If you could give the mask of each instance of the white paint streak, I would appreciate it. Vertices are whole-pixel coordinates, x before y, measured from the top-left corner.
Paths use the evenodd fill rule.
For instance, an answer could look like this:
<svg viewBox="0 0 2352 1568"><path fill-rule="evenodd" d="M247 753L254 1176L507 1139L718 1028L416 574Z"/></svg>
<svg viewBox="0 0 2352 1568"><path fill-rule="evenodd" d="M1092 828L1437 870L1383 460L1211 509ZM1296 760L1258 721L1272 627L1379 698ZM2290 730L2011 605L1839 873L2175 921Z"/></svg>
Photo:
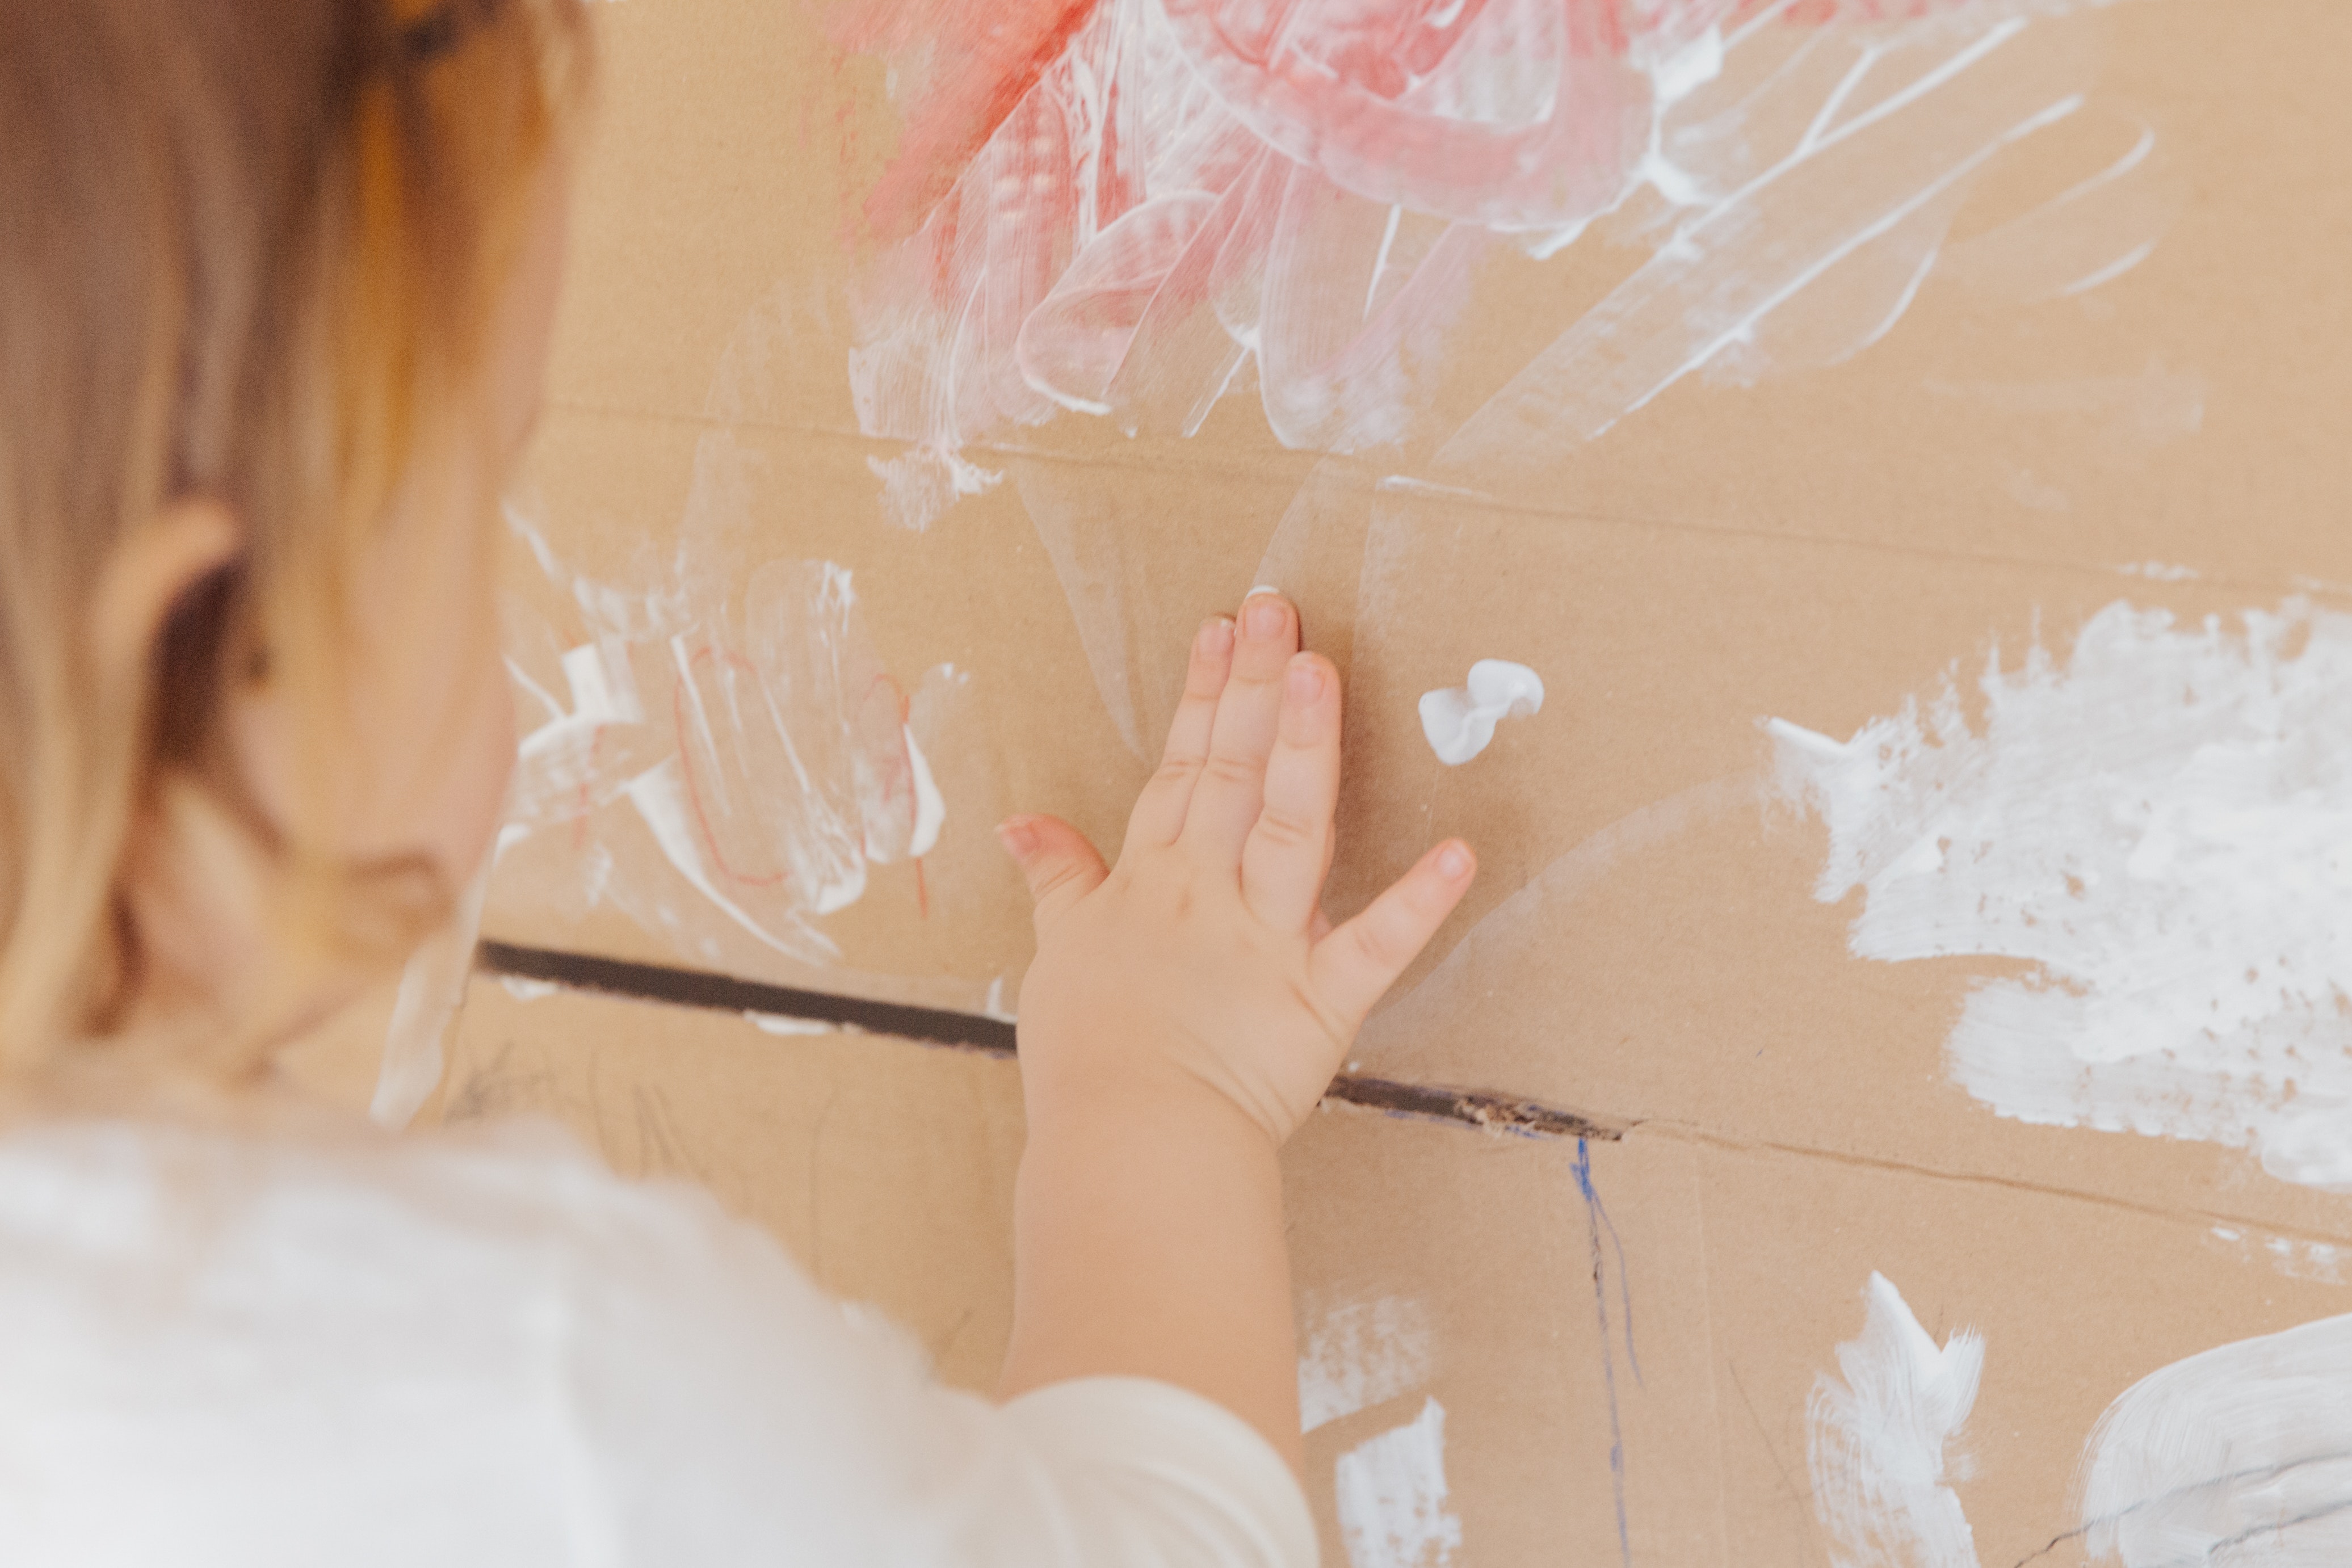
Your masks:
<svg viewBox="0 0 2352 1568"><path fill-rule="evenodd" d="M1463 765L1482 753L1491 742L1497 724L1503 719L1531 716L1539 712L1546 697L1542 678L1528 666L1503 660L1485 659L1473 664L1465 686L1429 691L1421 697L1418 707L1424 736L1439 760L1450 767Z"/></svg>
<svg viewBox="0 0 2352 1568"><path fill-rule="evenodd" d="M1979 981L1948 1044L1952 1079L2004 1116L2253 1147L2278 1178L2334 1190L2352 1188L2352 617L2293 601L2277 613L2246 612L2242 630L2117 602L2091 618L2064 663L2037 645L2014 671L1991 658L1978 684L1985 716L1972 725L1956 685L1839 741L1773 720L1785 785L1811 799L1830 828L1830 854L1815 891L1825 903L1865 893L1850 940L1856 955L1886 962L1936 956L1995 956L2034 964L2032 974Z"/></svg>
<svg viewBox="0 0 2352 1568"><path fill-rule="evenodd" d="M2210 1230L2214 1239L2231 1248L2242 1260L2263 1260L2283 1276L2315 1283L2340 1285L2347 1283L2347 1263L2352 1261L2352 1249L2336 1243L2276 1234L2252 1236L2235 1227L2215 1226Z"/></svg>
<svg viewBox="0 0 2352 1568"><path fill-rule="evenodd" d="M768 949L804 962L826 962L836 950L816 923L864 897L871 867L925 856L937 846L948 808L919 736L926 714L967 679L942 664L909 695L887 673L863 628L851 573L829 561L771 561L744 576L717 555L682 545L675 563L646 587L627 590L573 572L518 517L551 580L567 590L587 639L560 653L568 704L525 677L518 682L550 715L521 741L505 834L506 853L536 854L531 872L572 879L582 908L610 901L703 959L713 956L709 925L682 919L663 894L682 879L706 908ZM639 833L616 832L610 809L634 813ZM702 475L706 490L731 483L723 468Z"/></svg>
<svg viewBox="0 0 2352 1568"><path fill-rule="evenodd" d="M2164 1368L2126 1391L2103 1416L2085 1449L2082 1502L2085 1552L2092 1561L2119 1560L2125 1568L2183 1568L2224 1563L2252 1568L2334 1568L2352 1559L2352 1316L2339 1316L2214 1349Z"/></svg>
<svg viewBox="0 0 2352 1568"><path fill-rule="evenodd" d="M1298 1365L1299 1399L1303 1431L1310 1432L1326 1424L1406 1394L1429 1380L1432 1336L1427 1311L1419 1301L1394 1297L1345 1304L1311 1319Z"/></svg>
<svg viewBox="0 0 2352 1568"><path fill-rule="evenodd" d="M744 1013L744 1018L761 1032L777 1036L818 1036L842 1032L840 1026L824 1020L753 1011Z"/></svg>
<svg viewBox="0 0 2352 1568"><path fill-rule="evenodd" d="M936 847L946 816L946 805L928 760L917 740L911 726L902 726L903 743L916 800L915 819L904 852L908 858L920 858Z"/></svg>
<svg viewBox="0 0 2352 1568"><path fill-rule="evenodd" d="M1779 35L1757 35L1755 60L1731 58L1732 72L1660 128L1660 156L1680 169L1687 193L1651 260L1529 364L1440 450L1438 471L1496 488L1538 471L1565 445L1593 440L1695 371L1729 382L1843 362L1883 336L1906 310L1939 257L1950 224L1977 182L2010 151L2083 110L2095 64L2065 42L2035 35L2024 16L2011 15L1969 26L1950 16L1899 31L1827 32L1790 57ZM2127 250L2154 237L2137 229L2122 241Z"/></svg>
<svg viewBox="0 0 2352 1568"><path fill-rule="evenodd" d="M1276 33L1235 32L1207 0L1102 5L957 179L863 285L849 381L861 431L908 444L902 456L876 460L887 516L914 528L996 480L960 454L1065 410L1113 418L1128 430L1191 435L1230 388L1254 385L1274 434L1290 446L1345 454L1410 438L1443 444L1441 464L1482 484L1502 483L1605 430L1694 371L1733 382L1843 361L1885 335L1938 264L1952 219L1980 176L2012 149L2084 110L2098 69L2078 36L2043 24L2075 0L1975 0L1898 22L1875 6L1768 26L1779 5L1738 20L1735 0L1634 8L1624 58L1593 54L1555 0L1507 0L1440 11L1399 29L1382 7L1312 3L1286 8ZM1505 244L1547 258L1598 227L1597 243L1646 243L1654 255L1457 432L1432 426L1443 345L1487 256ZM2138 143L2035 211L1954 248L1977 286L2042 298L2103 285L2153 252L2179 199L2144 130ZM940 49L937 28L892 47L885 26L860 47ZM910 145L929 146L917 92ZM893 169L887 186L910 189L919 172Z"/></svg>
<svg viewBox="0 0 2352 1568"><path fill-rule="evenodd" d="M1462 1543L1461 1522L1446 1507L1448 1491L1444 1465L1444 1407L1432 1396L1413 1421L1374 1437L1340 1456L1336 1466L1335 1494L1343 1542L1351 1568L1443 1568Z"/></svg>
<svg viewBox="0 0 2352 1568"><path fill-rule="evenodd" d="M1958 1496L1946 1480L1965 1479L1966 1470L1947 1454L1972 1410L1982 1368L1983 1341L1971 1331L1956 1332L1940 1349L1924 1330L1893 1284L1874 1271L1864 1291L1867 1315L1862 1337L1837 1347L1838 1374L1819 1374L1808 1406L1808 1456L1816 1512L1830 1540L1834 1568L1979 1568L1973 1535Z"/></svg>

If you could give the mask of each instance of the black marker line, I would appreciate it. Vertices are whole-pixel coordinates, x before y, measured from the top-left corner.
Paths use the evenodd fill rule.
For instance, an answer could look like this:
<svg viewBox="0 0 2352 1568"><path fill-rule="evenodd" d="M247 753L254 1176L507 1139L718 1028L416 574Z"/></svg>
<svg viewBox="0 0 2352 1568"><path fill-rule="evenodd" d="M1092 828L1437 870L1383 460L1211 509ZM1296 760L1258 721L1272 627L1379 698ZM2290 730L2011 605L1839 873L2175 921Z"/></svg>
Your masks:
<svg viewBox="0 0 2352 1568"><path fill-rule="evenodd" d="M477 949L477 967L486 973L594 993L701 1009L795 1019L950 1048L1006 1056L1015 1053L1015 1025L986 1015L887 1002L758 982L714 973L484 940ZM1481 1091L1459 1090L1349 1074L1335 1079L1325 1098L1390 1114L1540 1139L1618 1140L1624 1129L1538 1103Z"/></svg>

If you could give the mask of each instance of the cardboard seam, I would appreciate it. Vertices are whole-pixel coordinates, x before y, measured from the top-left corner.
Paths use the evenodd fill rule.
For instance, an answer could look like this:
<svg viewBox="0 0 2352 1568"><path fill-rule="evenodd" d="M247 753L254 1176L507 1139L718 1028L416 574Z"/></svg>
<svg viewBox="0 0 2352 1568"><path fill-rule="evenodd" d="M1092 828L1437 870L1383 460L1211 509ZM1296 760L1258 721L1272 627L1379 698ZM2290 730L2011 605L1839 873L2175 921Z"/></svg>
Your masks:
<svg viewBox="0 0 2352 1568"><path fill-rule="evenodd" d="M1587 511L1497 497L1469 489L1423 483L1372 465L1311 453L1252 453L1247 463L1161 462L1139 455L1127 459L998 443L969 442L956 450L993 459L1018 460L1115 474L1265 479L1270 465L1298 458L1299 485L1336 483L1366 497L1413 496L1456 504L1466 508L1544 522L1839 549L1906 559L2146 582L2123 565L2058 557L2035 557L1948 549L1830 534ZM824 425L783 423L556 400L550 409L596 417L800 436L901 454L921 450L919 444ZM2266 595L2298 595L2330 603L2352 604L2352 584L2334 584L2302 579L2253 579L2200 573L2185 584L2157 584ZM1327 465L1345 464L1335 476L1317 472Z"/></svg>
<svg viewBox="0 0 2352 1568"><path fill-rule="evenodd" d="M1641 1132L1737 1154L1769 1153L1875 1171L2043 1197L2063 1198L2155 1218L2243 1228L2269 1236L2334 1247L2352 1244L2352 1228L2334 1233L2221 1209L2188 1208L2138 1202L2107 1194L1979 1172L1952 1171L1894 1159L1773 1141L1747 1139L1664 1119L1637 1119L1628 1124L1627 1135Z"/></svg>
<svg viewBox="0 0 2352 1568"><path fill-rule="evenodd" d="M1012 1019L752 981L722 974L485 940L476 949L476 967L482 973L630 1000L741 1015L802 1019L840 1030L874 1034L922 1045L1010 1058L1017 1052L1017 1027ZM1394 1116L1472 1127L1490 1134L1547 1140L1620 1141L1628 1128L1573 1111L1498 1092L1344 1074L1335 1078L1323 1099Z"/></svg>

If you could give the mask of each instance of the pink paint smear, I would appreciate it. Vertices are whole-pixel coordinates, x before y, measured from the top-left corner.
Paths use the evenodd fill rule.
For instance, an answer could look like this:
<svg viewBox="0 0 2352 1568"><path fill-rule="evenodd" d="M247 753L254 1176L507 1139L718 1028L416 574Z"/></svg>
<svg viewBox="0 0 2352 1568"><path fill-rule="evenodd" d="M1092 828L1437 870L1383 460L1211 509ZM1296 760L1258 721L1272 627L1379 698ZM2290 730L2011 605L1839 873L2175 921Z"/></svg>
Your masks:
<svg viewBox="0 0 2352 1568"><path fill-rule="evenodd" d="M1975 181L2009 148L2084 110L2096 63L2074 37L2042 34L2071 0L845 0L833 18L839 47L888 57L905 125L899 152L865 208L882 251L855 302L861 337L849 369L862 430L907 445L877 466L890 515L918 528L998 477L965 453L1066 410L1112 417L1129 431L1192 434L1219 398L1254 382L1274 434L1290 447L1340 454L1415 440L1483 469L1514 439L1547 453L1591 438L1693 370L1749 381L1764 368L1836 363L1881 336L1909 305ZM1656 256L1466 423L1425 428L1444 343L1497 246L1549 256L1605 219ZM2067 235L2014 231L1979 261L2029 296L2126 272L2169 221L2145 151L2128 165L2087 168L2064 198Z"/></svg>

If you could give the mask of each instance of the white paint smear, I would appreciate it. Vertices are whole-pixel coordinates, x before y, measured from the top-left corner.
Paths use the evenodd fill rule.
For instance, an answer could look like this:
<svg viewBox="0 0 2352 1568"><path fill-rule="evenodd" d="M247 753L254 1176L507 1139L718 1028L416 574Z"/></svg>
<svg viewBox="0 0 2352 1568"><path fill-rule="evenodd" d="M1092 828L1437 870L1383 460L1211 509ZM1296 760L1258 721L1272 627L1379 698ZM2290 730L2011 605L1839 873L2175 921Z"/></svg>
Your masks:
<svg viewBox="0 0 2352 1568"><path fill-rule="evenodd" d="M1390 1297L1349 1303L1312 1317L1297 1368L1302 1431L1308 1431L1408 1393L1425 1383L1430 1374L1432 1333L1426 1310L1418 1301Z"/></svg>
<svg viewBox="0 0 2352 1568"><path fill-rule="evenodd" d="M1979 1568L1972 1531L1949 1479L1965 1479L1965 1469L1948 1451L1971 1413L1982 1369L1983 1342L1973 1331L1956 1332L1940 1349L1923 1329L1893 1283L1874 1271L1864 1291L1867 1315L1862 1337L1837 1347L1838 1372L1819 1374L1808 1406L1808 1456L1816 1512L1831 1542L1833 1568Z"/></svg>
<svg viewBox="0 0 2352 1568"><path fill-rule="evenodd" d="M849 382L861 431L906 444L877 465L887 516L914 528L997 478L963 454L1066 411L1114 419L1128 430L1191 435L1223 396L1254 392L1275 436L1291 447L1345 454L1408 440L1443 446L1440 467L1482 487L1508 486L1696 372L1732 382L1842 362L1890 331L1944 258L1953 221L1979 182L2015 154L2063 173L2094 142L2040 143L2041 132L2091 112L2096 48L2055 17L2070 0L1958 0L1902 7L1713 0L1620 9L1624 41L1597 46L1557 0L1444 6L1401 26L1393 8L1316 0L1283 8L1279 27L1234 25L1210 0L1098 5L978 151L942 169L973 84L943 69L998 50L987 12L942 8L920 29L894 24L900 8L846 0L835 27L846 47L888 54L908 122L904 155L883 178L877 221L913 228L862 282ZM2136 125L2122 154L2086 163L2052 202L1949 249L1960 281L2015 298L2042 298L2104 286L2152 255L2180 200L2151 135ZM1435 424L1444 338L1472 304L1479 270L1506 247L1549 258L1597 229L1592 244L1643 246L1652 258L1548 345L1465 425Z"/></svg>
<svg viewBox="0 0 2352 1568"><path fill-rule="evenodd" d="M530 871L572 879L582 908L616 903L649 927L691 940L668 893L677 879L729 925L771 949L804 961L825 961L835 950L817 923L863 897L871 866L920 858L935 849L949 810L915 727L924 710L964 683L953 666L939 665L910 693L887 672L863 627L851 573L829 561L771 560L739 583L719 552L683 545L674 564L630 591L574 573L518 517L551 579L566 589L589 639L561 653L566 694L549 693L514 666L519 685L547 715L521 741L508 827L509 852L536 840L547 852ZM616 831L611 808L634 815L630 831Z"/></svg>
<svg viewBox="0 0 2352 1568"><path fill-rule="evenodd" d="M2214 1226L2210 1234L2245 1260L2263 1260L2284 1276L2317 1283L2341 1285L2347 1282L2346 1263L2352 1259L2352 1249L2338 1244L2282 1235L2251 1235L2234 1227Z"/></svg>
<svg viewBox="0 0 2352 1568"><path fill-rule="evenodd" d="M1444 1408L1431 1396L1414 1421L1370 1439L1339 1458L1335 1477L1336 1503L1343 1542L1351 1568L1439 1568L1452 1561L1462 1542L1462 1523L1448 1509L1444 1457Z"/></svg>
<svg viewBox="0 0 2352 1568"><path fill-rule="evenodd" d="M1541 710L1546 694L1540 675L1524 664L1486 658L1473 664L1464 687L1433 690L1420 697L1419 712L1425 737L1440 760L1448 766L1461 766L1481 754L1491 743L1497 723L1504 719L1531 716Z"/></svg>
<svg viewBox="0 0 2352 1568"><path fill-rule="evenodd" d="M2038 646L2013 670L1991 657L1977 685L1984 716L1972 724L1956 685L1839 741L1772 720L1784 783L1809 798L1828 824L1831 846L1816 894L1827 903L1864 891L1850 945L1866 959L1992 956L2031 963L2029 974L1978 981L1948 1045L1952 1079L2004 1116L2253 1147L2274 1176L2330 1190L2352 1188L2352 617L2292 601L2279 612L2182 626L2167 612L2114 603L2087 622L2065 661Z"/></svg>
<svg viewBox="0 0 2352 1568"><path fill-rule="evenodd" d="M2085 1551L2094 1561L2119 1560L2125 1568L2179 1568L2223 1563L2248 1568L2335 1568L2352 1560L2352 1317L2345 1315L2218 1348L2166 1367L2125 1392L2102 1416L2085 1452L2082 1506Z"/></svg>

